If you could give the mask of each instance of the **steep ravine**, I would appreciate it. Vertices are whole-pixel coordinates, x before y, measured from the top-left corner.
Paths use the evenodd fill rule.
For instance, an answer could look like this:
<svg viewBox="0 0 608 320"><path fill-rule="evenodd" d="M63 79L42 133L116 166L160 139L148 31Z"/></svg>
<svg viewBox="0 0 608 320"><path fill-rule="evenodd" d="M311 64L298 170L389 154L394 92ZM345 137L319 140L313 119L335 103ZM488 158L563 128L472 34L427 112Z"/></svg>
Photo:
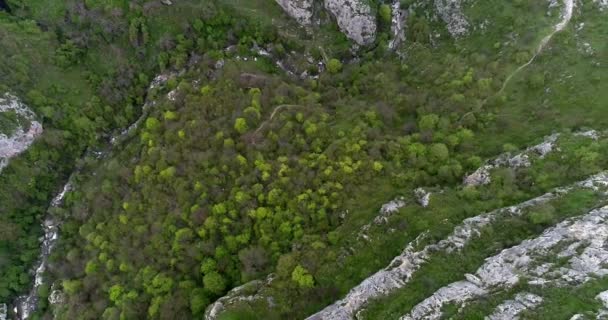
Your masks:
<svg viewBox="0 0 608 320"><path fill-rule="evenodd" d="M41 250L34 271L34 282L28 294L18 297L13 304L13 312L19 320L26 320L37 308L39 300L38 295L38 289L45 283L44 274L47 268L49 258L56 244L59 237L59 229L61 222L50 214L47 214L42 224L44 234L41 240ZM146 101L143 107L141 116L136 120L126 129L120 132L109 140L108 146L102 149L104 151L95 151L91 150L87 151L87 155L93 153L98 157L102 157L121 144L135 131L148 115L151 107L155 105L155 101ZM62 205L66 194L72 189L72 181L74 176L80 173L80 169L77 168L72 174L64 186L62 190L52 201L49 208L58 207ZM156 77L151 83L148 90L152 90L165 84L168 79L175 74L164 74Z"/></svg>
<svg viewBox="0 0 608 320"><path fill-rule="evenodd" d="M44 283L44 273L47 267L49 257L58 239L59 221L48 213L43 223L44 235L41 244L41 250L35 270L35 275L34 284L28 294L17 298L14 303L14 312L20 320L27 319L36 310L38 303L38 290ZM72 183L70 178L64 186L62 190L52 201L50 207L52 208L61 206L67 192L71 190Z"/></svg>
<svg viewBox="0 0 608 320"><path fill-rule="evenodd" d="M38 289L44 282L44 273L47 267L48 259L59 237L59 229L61 222L50 215L47 216L42 224L44 235L41 239L41 252L34 270L35 280L28 294L18 297L13 303L12 307L14 312L18 319L23 320L27 319L36 309L38 305ZM147 99L142 107L142 113L133 123L124 129L119 131L114 135L109 137L106 144L100 148L95 150L87 150L87 156L92 154L97 158L103 158L128 141L138 129L148 116L157 102L153 99ZM169 72L156 76L151 82L147 91L163 87L169 79L182 75L186 70L185 68L178 72ZM76 169L72 174L60 193L54 198L50 205L51 208L61 206L66 193L70 191L72 187L72 177L80 173L80 169ZM280 67L282 64L282 60L266 50L254 47L251 52L271 59L274 64ZM224 60L220 60L214 67L217 69L223 68ZM171 99L176 90L167 93L167 99ZM0 304L0 320L2 320L2 313L3 307L7 304ZM293 75L294 73L281 67L281 69L288 74ZM61 292L55 292L59 297ZM305 77L313 77L304 74ZM0 99L0 108L2 102ZM53 297L52 293L49 299ZM229 46L224 50L228 50Z"/></svg>

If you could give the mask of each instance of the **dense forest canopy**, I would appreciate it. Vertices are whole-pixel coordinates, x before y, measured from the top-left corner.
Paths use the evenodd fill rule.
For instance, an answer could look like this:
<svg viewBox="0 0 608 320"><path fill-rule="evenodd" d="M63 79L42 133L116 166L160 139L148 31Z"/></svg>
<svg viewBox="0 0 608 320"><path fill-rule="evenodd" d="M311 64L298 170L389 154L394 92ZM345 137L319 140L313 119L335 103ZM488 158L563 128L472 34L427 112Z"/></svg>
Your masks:
<svg viewBox="0 0 608 320"><path fill-rule="evenodd" d="M446 238L463 220L530 200L608 169L608 140L602 132L606 126L608 43L608 11L601 1L581 0L572 14L572 1L487 1L446 7L445 1L353 1L354 13L335 1L127 0L0 1L0 92L18 96L36 116L29 120L10 112L0 112L0 131L6 137L37 120L44 129L27 151L12 159L0 174L0 301L9 304L8 317L23 317L19 300L34 286L34 319L304 319L343 298L361 282L386 266L411 243L412 251ZM440 251L393 290L372 297L357 314L364 318L389 319L405 316L436 291L475 272L487 258L536 236L567 219L582 215L605 204L604 191L579 184L544 202L526 207L525 215L509 217L474 233L476 238L463 246L462 252ZM441 312L466 319L486 316L501 302L522 291L543 295L547 304L528 318L578 313L597 306L596 295L607 288L602 277L577 285L580 303L558 309L568 291L554 285L542 290L523 282L488 296L488 307L476 301L464 308L447 303ZM40 236L58 228L49 251L41 258ZM42 262L41 282L34 285L32 269ZM349 24L355 13L362 25Z"/></svg>

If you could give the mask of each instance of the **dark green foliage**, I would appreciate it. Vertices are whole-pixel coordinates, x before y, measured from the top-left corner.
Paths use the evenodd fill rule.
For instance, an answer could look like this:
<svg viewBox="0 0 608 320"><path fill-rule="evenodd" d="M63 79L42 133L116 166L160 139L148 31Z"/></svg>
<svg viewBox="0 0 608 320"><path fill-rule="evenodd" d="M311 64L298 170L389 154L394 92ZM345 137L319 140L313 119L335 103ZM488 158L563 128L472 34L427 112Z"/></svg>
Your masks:
<svg viewBox="0 0 608 320"><path fill-rule="evenodd" d="M266 292L276 298L274 309L263 302L239 305L222 316L228 319L301 319L340 297L359 281L380 268L421 232L429 231L432 238L441 238L464 218L500 206L511 204L608 167L606 141L591 142L574 139L559 141L564 153L549 156L528 169L497 169L488 188L458 188L463 176L500 151L515 151L553 130L604 123L600 71L585 65L576 65L591 76L575 85L581 93L556 80L564 63L548 54L542 62L548 69L533 70L504 97L493 97L506 75L533 52L535 32L547 26L544 8L532 0L514 3L492 0L469 9L475 25L487 17L485 10L499 11L494 28L454 42L445 36L445 29L426 13L428 3L418 3L409 11L405 59L396 58L385 49L391 7L373 2L382 20L377 48L365 48L353 59L348 43L332 24L324 24L311 36L291 28L266 4L223 1L177 1L170 7L150 1L12 1L15 16L0 15L0 82L23 98L42 118L46 132L25 155L13 160L0 179L0 301L25 291L31 280L28 272L38 253L39 222L46 213L49 201L76 166L82 168L63 208L51 211L62 220L61 240L52 259L49 276L68 294L65 305L56 310L59 319L201 318L205 308L232 287L276 273ZM462 255L438 256L390 306L372 304L369 313L396 315L442 285L475 268L489 254L538 232L590 203L581 201L536 208L526 218L506 221L502 229L488 230ZM429 210L413 205L393 216L385 227L370 230L373 241L365 244L357 238L360 228L373 219L381 203L420 186L447 190L433 201ZM251 51L255 46L273 50L291 69L315 73L317 68L291 52L305 52L318 61L327 59L327 72L315 79L303 80L288 76L270 60ZM123 130L137 118L146 98L156 103L139 128L113 149L104 141L113 132ZM161 89L144 90L156 73L178 71ZM592 115L582 120L571 99L558 92L574 94ZM0 117L0 131L14 128L11 114ZM97 160L87 150L112 150ZM557 86L555 97L543 95L547 86ZM404 8L417 1L402 1ZM582 96L599 96L593 102Z"/></svg>

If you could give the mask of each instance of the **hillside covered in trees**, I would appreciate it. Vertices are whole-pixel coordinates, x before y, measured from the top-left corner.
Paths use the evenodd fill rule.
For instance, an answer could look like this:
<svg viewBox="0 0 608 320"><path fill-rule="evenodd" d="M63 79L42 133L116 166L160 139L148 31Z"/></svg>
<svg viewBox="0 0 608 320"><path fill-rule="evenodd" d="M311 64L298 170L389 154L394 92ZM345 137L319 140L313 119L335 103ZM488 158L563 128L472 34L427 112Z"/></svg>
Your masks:
<svg viewBox="0 0 608 320"><path fill-rule="evenodd" d="M0 315L8 319L484 319L594 319L608 313L608 217L607 213L608 159L608 6L603 0L511 1L213 0L88 0L0 1L0 238Z"/></svg>

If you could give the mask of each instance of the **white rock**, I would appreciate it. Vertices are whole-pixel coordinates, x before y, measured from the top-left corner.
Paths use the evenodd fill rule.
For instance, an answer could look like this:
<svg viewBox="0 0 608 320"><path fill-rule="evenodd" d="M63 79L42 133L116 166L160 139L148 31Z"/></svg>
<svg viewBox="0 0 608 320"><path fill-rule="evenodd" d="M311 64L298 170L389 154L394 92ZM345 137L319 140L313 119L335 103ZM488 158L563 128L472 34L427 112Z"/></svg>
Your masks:
<svg viewBox="0 0 608 320"><path fill-rule="evenodd" d="M484 165L471 174L465 177L463 183L466 186L476 186L489 184L491 181L491 177L490 170L495 167L491 165Z"/></svg>
<svg viewBox="0 0 608 320"><path fill-rule="evenodd" d="M398 210L406 205L405 199L403 197L399 197L387 203L383 204L380 210L380 215L384 215L384 216L392 214L398 211Z"/></svg>
<svg viewBox="0 0 608 320"><path fill-rule="evenodd" d="M585 216L564 221L554 227L547 230L540 236L534 239L524 241L518 245L504 250L497 255L487 259L475 274L480 280L481 285L466 280L453 283L440 289L431 296L414 307L410 313L402 317L401 320L426 319L439 319L442 314L441 308L448 304L454 304L461 305L466 302L476 299L492 291L511 288L525 277L542 279L544 284L549 283L556 285L577 285L593 279L594 275L608 273L604 266L608 261L608 206L592 211ZM580 255L572 257L565 266L540 274L534 274L530 271L538 268L532 269L533 263L556 255L555 250L562 245L576 242L586 247ZM555 274L565 275L555 279ZM547 275L551 278L543 278Z"/></svg>
<svg viewBox="0 0 608 320"><path fill-rule="evenodd" d="M334 16L341 31L350 39L361 45L369 45L375 40L377 29L376 19L371 10L367 1L361 0L325 0L324 3L326 9Z"/></svg>
<svg viewBox="0 0 608 320"><path fill-rule="evenodd" d="M212 304L207 307L204 317L205 320L216 320L221 313L229 306L239 302L255 301L265 298L261 296L259 291L264 285L268 285L273 280L274 276L270 274L265 281L255 280L234 288L225 295ZM266 301L271 308L274 304L271 298L267 296ZM244 295L243 291L251 291L255 293L248 295Z"/></svg>
<svg viewBox="0 0 608 320"><path fill-rule="evenodd" d="M599 6L600 10L601 11L605 11L603 10L608 9L608 0L594 0L595 3Z"/></svg>
<svg viewBox="0 0 608 320"><path fill-rule="evenodd" d="M512 155L509 153L500 154L496 159L491 160L463 179L463 184L466 186L477 186L489 184L491 181L491 170L502 167L515 168L513 169L528 167L531 165L530 159L530 155L536 155L541 159L545 157L554 150L556 142L560 135L558 134L554 134L546 137L541 143L526 149L518 154Z"/></svg>
<svg viewBox="0 0 608 320"><path fill-rule="evenodd" d="M63 304L65 300L65 297L62 291L58 290L53 290L49 296L48 299L49 303L53 305L59 304Z"/></svg>
<svg viewBox="0 0 608 320"><path fill-rule="evenodd" d="M601 135L598 131L594 130L590 130L586 131L578 132L574 133L575 136L580 136L589 138L593 140L597 140L599 139Z"/></svg>
<svg viewBox="0 0 608 320"><path fill-rule="evenodd" d="M388 47L392 50L396 49L405 39L405 30L407 14L407 11L401 9L401 0L393 0L391 7L391 30L392 38L389 42Z"/></svg>
<svg viewBox="0 0 608 320"><path fill-rule="evenodd" d="M384 223L388 222L388 218L393 214L406 205L405 198L403 197L398 197L382 205L380 209L378 214L371 223L364 225L359 232L358 237L368 241L370 240L368 235L366 234L369 229L374 225L380 225Z"/></svg>
<svg viewBox="0 0 608 320"><path fill-rule="evenodd" d="M5 303L1 303L3 304L0 304L0 320L7 320L8 312L8 308L6 304Z"/></svg>
<svg viewBox="0 0 608 320"><path fill-rule="evenodd" d="M542 297L529 293L518 293L513 300L509 300L505 301L498 306L496 308L491 315L486 318L486 320L514 320L519 319L519 314L524 311L538 307L543 301Z"/></svg>
<svg viewBox="0 0 608 320"><path fill-rule="evenodd" d="M430 202L430 197L432 193L427 191L423 188L418 188L414 190L415 195L419 204L423 207L428 207L428 206Z"/></svg>
<svg viewBox="0 0 608 320"><path fill-rule="evenodd" d="M357 313L364 307L369 300L383 296L407 285L414 273L430 258L433 253L438 251L449 252L462 249L473 237L479 235L482 228L502 218L520 215L525 211L523 209L545 203L562 195L577 187L594 187L599 184L608 182L608 173L604 172L565 188L558 188L548 193L513 206L502 208L470 218L466 219L459 225L454 230L447 238L436 243L427 245L423 249L416 251L425 235L424 233L420 235L402 251L402 253L393 259L388 266L372 275L350 290L348 294L343 298L308 318L308 320L342 320L353 319ZM512 273L496 274L497 279L501 279L501 283L512 283L517 280ZM487 282L484 278L478 274L473 275L481 281ZM520 263L526 262L520 259Z"/></svg>
<svg viewBox="0 0 608 320"><path fill-rule="evenodd" d="M284 12L294 19L299 23L303 25L309 25L312 23L313 9L313 0L274 0L283 8Z"/></svg>
<svg viewBox="0 0 608 320"><path fill-rule="evenodd" d="M43 132L42 124L35 120L35 114L16 97L6 93L4 96L0 96L0 113L12 111L18 115L26 119L30 122L30 128L24 128L18 125L17 129L9 135L4 134L0 134L0 173L8 163L10 159L27 150L38 136Z"/></svg>
<svg viewBox="0 0 608 320"><path fill-rule="evenodd" d="M355 315L369 300L383 295L402 287L408 282L412 275L422 264L426 262L428 255L426 251L415 251L415 247L424 236L424 234L418 237L414 242L410 243L400 255L393 259L391 263L384 269L367 278L348 293L346 297L338 301L306 319L311 320L340 320L353 319Z"/></svg>
<svg viewBox="0 0 608 320"><path fill-rule="evenodd" d="M435 7L439 15L442 19L446 25L449 32L453 37L458 37L462 36L468 32L469 24L466 17L462 11L462 0L435 0Z"/></svg>
<svg viewBox="0 0 608 320"><path fill-rule="evenodd" d="M606 308L608 308L608 290L600 293L596 296L596 299L602 302L603 306Z"/></svg>

